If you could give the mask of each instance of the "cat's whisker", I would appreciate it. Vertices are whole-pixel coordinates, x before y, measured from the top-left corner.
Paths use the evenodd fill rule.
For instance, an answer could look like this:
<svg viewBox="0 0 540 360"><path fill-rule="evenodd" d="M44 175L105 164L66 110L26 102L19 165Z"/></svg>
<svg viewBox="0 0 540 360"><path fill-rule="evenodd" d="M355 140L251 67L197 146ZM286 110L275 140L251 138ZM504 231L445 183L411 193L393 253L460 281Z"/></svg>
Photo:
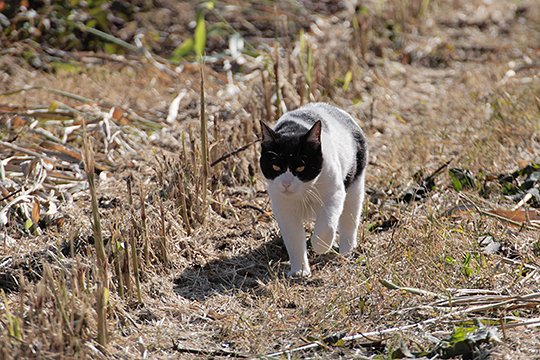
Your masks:
<svg viewBox="0 0 540 360"><path fill-rule="evenodd" d="M311 208L313 209L313 205L323 206L323 202L317 190L313 188L308 188L308 191L307 189L306 194L309 199L311 204Z"/></svg>
<svg viewBox="0 0 540 360"><path fill-rule="evenodd" d="M302 197L302 217L304 218L309 214L310 206L308 199L306 197Z"/></svg>

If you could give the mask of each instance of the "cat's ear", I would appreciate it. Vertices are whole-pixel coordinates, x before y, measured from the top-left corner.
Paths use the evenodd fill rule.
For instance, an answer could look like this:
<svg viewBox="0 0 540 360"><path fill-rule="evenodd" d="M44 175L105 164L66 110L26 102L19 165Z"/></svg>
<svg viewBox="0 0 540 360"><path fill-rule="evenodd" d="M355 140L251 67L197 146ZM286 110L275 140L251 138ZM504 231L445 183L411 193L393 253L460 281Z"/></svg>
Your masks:
<svg viewBox="0 0 540 360"><path fill-rule="evenodd" d="M267 125L262 121L260 121L261 128L262 132L262 143L271 143L275 141L276 139L276 133Z"/></svg>
<svg viewBox="0 0 540 360"><path fill-rule="evenodd" d="M307 142L315 143L316 144L320 144L321 142L321 128L322 124L320 120L318 120L307 133L305 136Z"/></svg>

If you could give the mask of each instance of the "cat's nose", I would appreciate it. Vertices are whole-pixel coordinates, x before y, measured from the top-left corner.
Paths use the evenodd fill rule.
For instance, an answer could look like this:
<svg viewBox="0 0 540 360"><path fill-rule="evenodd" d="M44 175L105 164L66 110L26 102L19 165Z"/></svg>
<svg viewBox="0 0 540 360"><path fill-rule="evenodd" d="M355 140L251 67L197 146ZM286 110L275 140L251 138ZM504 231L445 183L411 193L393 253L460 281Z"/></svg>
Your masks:
<svg viewBox="0 0 540 360"><path fill-rule="evenodd" d="M284 189L285 190L286 190L291 186L291 182L285 181L284 182L283 180L282 185Z"/></svg>

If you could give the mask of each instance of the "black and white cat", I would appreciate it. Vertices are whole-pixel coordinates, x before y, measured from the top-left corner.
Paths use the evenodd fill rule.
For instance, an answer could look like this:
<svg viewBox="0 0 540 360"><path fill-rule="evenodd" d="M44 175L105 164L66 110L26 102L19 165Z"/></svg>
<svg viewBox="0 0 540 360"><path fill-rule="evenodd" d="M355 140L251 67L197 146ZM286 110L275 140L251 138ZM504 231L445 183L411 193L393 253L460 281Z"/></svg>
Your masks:
<svg viewBox="0 0 540 360"><path fill-rule="evenodd" d="M274 215L277 221L289 255L291 268L288 277L306 277L311 273L306 251L306 235L304 230L303 221L315 217L315 223L311 240L314 251L318 253L327 252L332 246L336 233L339 232L339 253L346 254L354 249L357 243L357 233L364 197L364 183L367 160L367 146L366 139L361 129L350 115L344 111L331 105L323 103L312 103L296 110L285 113L272 128L261 122L262 132L262 149L260 159L261 170L267 180L268 190Z"/></svg>

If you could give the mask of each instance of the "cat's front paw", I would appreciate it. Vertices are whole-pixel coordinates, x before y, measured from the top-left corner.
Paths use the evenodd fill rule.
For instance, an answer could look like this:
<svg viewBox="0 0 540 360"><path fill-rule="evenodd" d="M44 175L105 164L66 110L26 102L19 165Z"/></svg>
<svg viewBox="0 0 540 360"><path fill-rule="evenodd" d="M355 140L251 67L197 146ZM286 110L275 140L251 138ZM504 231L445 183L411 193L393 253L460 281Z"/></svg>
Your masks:
<svg viewBox="0 0 540 360"><path fill-rule="evenodd" d="M291 269L288 273L287 271L287 278L292 279L296 279L307 278L311 276L311 272L310 269L306 269L294 270Z"/></svg>

